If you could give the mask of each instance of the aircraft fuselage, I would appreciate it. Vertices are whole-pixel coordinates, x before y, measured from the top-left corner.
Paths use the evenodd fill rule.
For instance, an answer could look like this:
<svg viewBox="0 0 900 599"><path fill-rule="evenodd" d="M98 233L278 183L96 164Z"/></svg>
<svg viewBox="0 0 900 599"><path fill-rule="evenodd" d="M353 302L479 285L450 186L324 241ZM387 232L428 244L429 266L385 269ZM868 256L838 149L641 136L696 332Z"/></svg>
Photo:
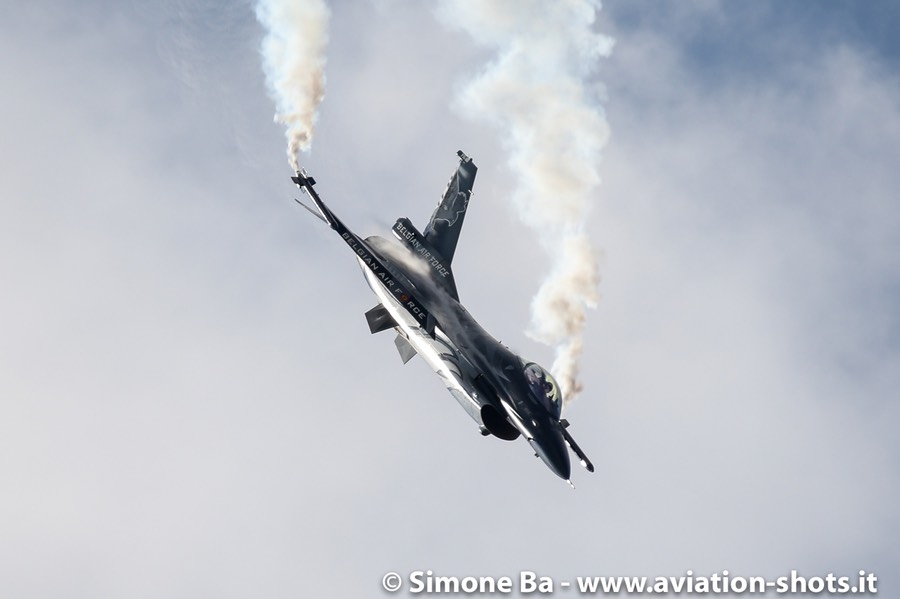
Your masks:
<svg viewBox="0 0 900 599"><path fill-rule="evenodd" d="M418 353L436 373L453 396L478 424L482 433L508 440L523 436L552 471L569 482L571 470L567 444L589 471L594 468L566 430L568 423L560 419L561 399L556 382L543 368L518 356L484 330L459 301L450 263L459 232L450 228L462 224L475 171L470 159L460 152L461 164L423 236L407 219L399 219L393 230L399 242L372 235L364 240L350 231L325 205L313 188L314 180L300 173L293 180L310 195L324 220L337 232L353 251L368 283L380 303L366 314L372 333L393 328L398 334L395 343L405 363ZM471 176L463 198L459 181L467 167Z"/></svg>

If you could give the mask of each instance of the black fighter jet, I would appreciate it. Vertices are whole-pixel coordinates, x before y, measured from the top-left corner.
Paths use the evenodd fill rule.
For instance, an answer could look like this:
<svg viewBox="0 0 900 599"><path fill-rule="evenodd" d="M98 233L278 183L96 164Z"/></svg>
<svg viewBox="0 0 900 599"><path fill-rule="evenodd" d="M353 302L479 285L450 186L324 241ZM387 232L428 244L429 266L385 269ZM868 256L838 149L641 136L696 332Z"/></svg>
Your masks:
<svg viewBox="0 0 900 599"><path fill-rule="evenodd" d="M375 236L362 239L346 227L325 204L314 189L315 180L302 171L291 179L312 198L316 210L296 200L329 225L350 247L379 303L365 314L372 334L391 329L397 333L394 342L405 364L418 353L438 375L449 391L479 426L482 434L510 441L522 435L552 471L571 485L568 445L587 470L593 472L593 466L567 430L568 421L561 418L562 398L558 384L545 368L515 354L485 331L461 304L451 266L478 167L460 150L460 162L423 234L406 218L398 219L392 230L399 242Z"/></svg>

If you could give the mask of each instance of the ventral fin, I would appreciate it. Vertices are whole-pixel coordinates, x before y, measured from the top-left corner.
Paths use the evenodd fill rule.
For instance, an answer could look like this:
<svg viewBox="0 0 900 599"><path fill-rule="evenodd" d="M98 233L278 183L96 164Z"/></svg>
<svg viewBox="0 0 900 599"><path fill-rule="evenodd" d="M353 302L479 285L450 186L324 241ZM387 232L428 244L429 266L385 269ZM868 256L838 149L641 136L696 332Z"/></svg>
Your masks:
<svg viewBox="0 0 900 599"><path fill-rule="evenodd" d="M394 342L397 348L401 358L404 364L408 363L416 354L416 351L403 336L398 334L395 338Z"/></svg>

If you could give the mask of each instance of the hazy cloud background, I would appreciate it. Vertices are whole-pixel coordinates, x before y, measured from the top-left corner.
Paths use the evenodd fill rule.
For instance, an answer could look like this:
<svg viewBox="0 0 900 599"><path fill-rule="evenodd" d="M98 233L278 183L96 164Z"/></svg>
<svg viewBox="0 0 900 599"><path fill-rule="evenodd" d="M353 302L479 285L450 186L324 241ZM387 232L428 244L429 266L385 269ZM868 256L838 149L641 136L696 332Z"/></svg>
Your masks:
<svg viewBox="0 0 900 599"><path fill-rule="evenodd" d="M341 242L293 203L283 139L258 66L261 32L249 3L171 1L162 4L38 2L0 8L0 72L4 85L0 191L0 587L10 597L364 596L378 594L383 573L427 568L444 575L513 575L526 568L559 578L605 574L668 575L726 569L743 575L875 571L884 597L896 593L897 538L900 243L896 150L900 135L897 10L891 3L606 3L597 28L617 39L614 53L598 70L613 136L601 166L603 185L591 216L590 233L603 254L600 308L590 315L585 350L585 395L568 411L573 433L597 466L597 474L575 471L576 493L552 476L523 444L484 439L419 359L402 367L388 336L369 336L362 314L375 302ZM521 352L547 364L551 353L524 336L530 298L549 264L510 208L511 175L495 134L450 108L454 94L490 55L459 32L446 30L423 3L385 0L333 6L325 99L309 167L335 210L361 234L384 233L397 215L425 222L463 148L481 167L471 211L455 262L461 297L486 328Z"/></svg>

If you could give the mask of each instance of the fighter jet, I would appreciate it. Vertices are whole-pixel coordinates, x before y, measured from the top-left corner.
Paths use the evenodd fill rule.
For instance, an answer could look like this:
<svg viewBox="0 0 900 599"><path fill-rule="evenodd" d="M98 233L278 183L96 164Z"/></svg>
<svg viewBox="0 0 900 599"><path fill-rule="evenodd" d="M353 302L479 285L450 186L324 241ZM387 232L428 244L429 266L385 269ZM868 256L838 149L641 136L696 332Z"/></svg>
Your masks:
<svg viewBox="0 0 900 599"><path fill-rule="evenodd" d="M452 395L477 424L482 435L508 440L524 437L551 470L572 485L568 446L588 471L593 472L594 467L568 431L569 422L561 418L562 398L558 384L545 368L516 354L485 331L460 302L452 266L452 262L471 195L477 168L471 159L459 150L460 162L423 233L406 218L399 218L391 231L399 242L374 235L363 239L348 229L323 201L314 188L315 179L302 170L292 179L312 200L316 209L297 201L330 226L352 250L378 303L365 314L371 334L392 330L396 332L394 342L404 365L418 353L437 374Z"/></svg>

